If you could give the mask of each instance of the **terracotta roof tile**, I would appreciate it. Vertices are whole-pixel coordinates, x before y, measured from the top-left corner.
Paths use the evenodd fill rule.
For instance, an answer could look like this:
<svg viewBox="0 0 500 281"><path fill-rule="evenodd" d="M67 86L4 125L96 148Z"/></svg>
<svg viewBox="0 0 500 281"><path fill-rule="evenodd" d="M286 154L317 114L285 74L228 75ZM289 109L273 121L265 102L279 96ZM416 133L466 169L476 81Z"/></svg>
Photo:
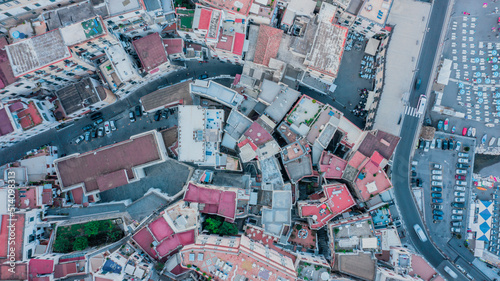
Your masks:
<svg viewBox="0 0 500 281"><path fill-rule="evenodd" d="M283 30L278 29L265 25L261 25L259 31L255 52L254 63L260 64L268 66L270 59L276 57L278 52L283 32Z"/></svg>

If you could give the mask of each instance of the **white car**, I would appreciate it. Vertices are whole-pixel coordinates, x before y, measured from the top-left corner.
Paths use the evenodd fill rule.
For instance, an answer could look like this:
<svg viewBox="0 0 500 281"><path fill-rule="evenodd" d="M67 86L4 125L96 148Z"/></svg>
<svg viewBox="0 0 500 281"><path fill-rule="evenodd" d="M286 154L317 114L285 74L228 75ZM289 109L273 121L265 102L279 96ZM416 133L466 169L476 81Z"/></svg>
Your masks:
<svg viewBox="0 0 500 281"><path fill-rule="evenodd" d="M458 153L458 157L467 158L469 157L469 154L467 153Z"/></svg>
<svg viewBox="0 0 500 281"><path fill-rule="evenodd" d="M106 121L104 124L105 133L108 134L112 133L111 132L110 125L109 121Z"/></svg>
<svg viewBox="0 0 500 281"><path fill-rule="evenodd" d="M463 216L459 215L452 215L451 218L453 220L462 220L463 218Z"/></svg>
<svg viewBox="0 0 500 281"><path fill-rule="evenodd" d="M456 149L455 147L456 151L460 151L461 147L461 143L462 142L458 141L456 143Z"/></svg>
<svg viewBox="0 0 500 281"><path fill-rule="evenodd" d="M464 186L455 186L455 190L460 191L465 191L466 190Z"/></svg>
<svg viewBox="0 0 500 281"><path fill-rule="evenodd" d="M442 187L443 185L444 184L440 181L431 181L431 185L433 186L437 186Z"/></svg>
<svg viewBox="0 0 500 281"><path fill-rule="evenodd" d="M468 184L467 183L466 181L456 180L456 185L460 185L464 186Z"/></svg>
<svg viewBox="0 0 500 281"><path fill-rule="evenodd" d="M454 202L460 203L464 203L465 202L465 198L463 197L455 197Z"/></svg>
<svg viewBox="0 0 500 281"><path fill-rule="evenodd" d="M467 158L458 158L458 163L469 163L469 159Z"/></svg>
<svg viewBox="0 0 500 281"><path fill-rule="evenodd" d="M77 144L81 143L84 139L85 138L84 135L81 135L75 139L75 144Z"/></svg>
<svg viewBox="0 0 500 281"><path fill-rule="evenodd" d="M462 169L456 169L456 174L459 175L466 175L467 173L467 171Z"/></svg>
<svg viewBox="0 0 500 281"><path fill-rule="evenodd" d="M428 152L430 148L430 141L425 141L425 143L424 152Z"/></svg>
<svg viewBox="0 0 500 281"><path fill-rule="evenodd" d="M433 180L440 181L444 178L440 175L432 175L431 178Z"/></svg>
<svg viewBox="0 0 500 281"><path fill-rule="evenodd" d="M451 230L451 232L455 233L459 233L460 232L460 228L456 227L452 227Z"/></svg>
<svg viewBox="0 0 500 281"><path fill-rule="evenodd" d="M442 173L442 170L432 170L431 174L434 175L442 175L443 171Z"/></svg>
<svg viewBox="0 0 500 281"><path fill-rule="evenodd" d="M115 121L111 120L110 122L109 120L111 130L114 131L116 130Z"/></svg>
<svg viewBox="0 0 500 281"><path fill-rule="evenodd" d="M455 193L454 191L454 196L461 197L465 197L465 192L460 192L456 191Z"/></svg>
<svg viewBox="0 0 500 281"><path fill-rule="evenodd" d="M463 214L463 210L461 209L453 209L452 212L452 214L457 215L461 215Z"/></svg>
<svg viewBox="0 0 500 281"><path fill-rule="evenodd" d="M436 141L437 140L433 139L430 145L430 149L435 149L436 145Z"/></svg>
<svg viewBox="0 0 500 281"><path fill-rule="evenodd" d="M442 169L442 165L441 164L437 164L435 163L431 166L435 169Z"/></svg>

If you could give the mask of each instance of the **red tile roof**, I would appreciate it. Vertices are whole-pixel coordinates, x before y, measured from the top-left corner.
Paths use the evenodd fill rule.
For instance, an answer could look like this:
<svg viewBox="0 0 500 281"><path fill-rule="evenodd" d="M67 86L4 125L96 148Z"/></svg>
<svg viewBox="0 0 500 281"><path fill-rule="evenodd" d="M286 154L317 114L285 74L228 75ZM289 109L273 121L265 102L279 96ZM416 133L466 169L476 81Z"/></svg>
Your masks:
<svg viewBox="0 0 500 281"><path fill-rule="evenodd" d="M171 55L172 54L176 54L183 53L184 44L184 40L181 38L172 38L168 39L163 39L163 43L167 52L167 54Z"/></svg>
<svg viewBox="0 0 500 281"><path fill-rule="evenodd" d="M205 213L214 214L224 217L232 221L235 219L236 209L236 192L232 191L224 191L217 189L202 187L189 183L184 196L184 200L190 202L196 202L205 204L205 208L201 212Z"/></svg>
<svg viewBox="0 0 500 281"><path fill-rule="evenodd" d="M20 121L21 127L25 130L29 129L38 125L42 123L44 121L43 120L34 103L35 102L30 102L27 108L23 110L18 112L17 115Z"/></svg>
<svg viewBox="0 0 500 281"><path fill-rule="evenodd" d="M121 169L123 170L120 170L103 175L99 176L96 180L98 187L101 192L104 191L115 188L116 187L124 185L129 183L127 174L126 169Z"/></svg>
<svg viewBox="0 0 500 281"><path fill-rule="evenodd" d="M198 29L208 30L209 27L212 14L212 10L203 8L201 11L199 21Z"/></svg>
<svg viewBox="0 0 500 281"><path fill-rule="evenodd" d="M326 151L323 151L322 156L320 162L320 171L324 173L325 178L330 179L338 179L342 178L342 175L347 165L347 161L340 158Z"/></svg>
<svg viewBox="0 0 500 281"><path fill-rule="evenodd" d="M257 40L254 61L254 63L260 64L268 66L271 58L276 58L282 37L283 33L283 30L278 29L265 25L261 25L259 29L258 39Z"/></svg>
<svg viewBox="0 0 500 281"><path fill-rule="evenodd" d="M54 278L61 278L66 276L70 274L74 274L77 273L77 265L74 261L73 263L57 264L55 265L54 272Z"/></svg>
<svg viewBox="0 0 500 281"><path fill-rule="evenodd" d="M73 198L73 200L75 204L83 204L83 190L80 186L79 188L73 189L70 191Z"/></svg>
<svg viewBox="0 0 500 281"><path fill-rule="evenodd" d="M42 195L42 204L49 205L53 205L53 200L52 189L44 189Z"/></svg>
<svg viewBox="0 0 500 281"><path fill-rule="evenodd" d="M8 44L6 37L0 37L0 89L2 89L11 84L15 82L16 82L17 78L14 76L9 59L8 60L7 52L5 48Z"/></svg>
<svg viewBox="0 0 500 281"><path fill-rule="evenodd" d="M53 273L54 269L54 261L52 260L35 259L31 259L29 262L29 269L28 267L29 273L29 279L27 280L36 280L37 275L44 275Z"/></svg>
<svg viewBox="0 0 500 281"><path fill-rule="evenodd" d="M311 229L319 229L328 223L331 219L344 212L356 204L346 185L344 184L337 183L323 186L323 191L322 191L324 200L319 200L315 202L306 202L303 204L299 204L301 217L311 217L316 216L311 225Z"/></svg>
<svg viewBox="0 0 500 281"><path fill-rule="evenodd" d="M152 249L151 244L155 241L153 237L147 228L144 228L138 232L133 236L133 240L146 252L153 258L157 259L157 255L155 251Z"/></svg>
<svg viewBox="0 0 500 281"><path fill-rule="evenodd" d="M383 131L379 130L368 132L359 146L358 151L369 158L376 150L383 157L388 160L390 159L399 142L400 138L399 137Z"/></svg>
<svg viewBox="0 0 500 281"><path fill-rule="evenodd" d="M8 134L14 131L11 121L8 116L8 114L5 108L1 108L3 109L0 109L0 136L3 136Z"/></svg>
<svg viewBox="0 0 500 281"><path fill-rule="evenodd" d="M0 228L0 258L6 258L9 254L7 246L9 242L8 236L9 237L11 229L15 229L15 236L14 241L16 246L14 251L15 255L15 261L22 261L23 241L23 237L25 217L23 214L15 214L12 218L12 222L15 226L15 228L7 228L10 224L10 215L2 215L2 218Z"/></svg>
<svg viewBox="0 0 500 281"><path fill-rule="evenodd" d="M121 170L126 169L128 178L133 180L133 175L132 168L138 166L159 160L160 157L155 137L152 133L146 135L93 151L92 151L56 162L57 170L63 189L77 184L84 183L87 192L98 190L99 186L97 180L101 176ZM85 169L77 169L74 167L85 167Z"/></svg>
<svg viewBox="0 0 500 281"><path fill-rule="evenodd" d="M350 159L348 163L351 166L357 169L361 168L360 167L364 162L367 158L367 157L362 154L358 151L355 152L355 153Z"/></svg>
<svg viewBox="0 0 500 281"><path fill-rule="evenodd" d="M252 124L247 130L244 134L247 137L258 147L266 143L272 139L273 139L272 135L263 128L259 123L255 121Z"/></svg>
<svg viewBox="0 0 500 281"><path fill-rule="evenodd" d="M233 41L234 37L231 35L224 35L221 31L219 38L219 40L216 46L217 49L220 49L228 51L232 51Z"/></svg>
<svg viewBox="0 0 500 281"><path fill-rule="evenodd" d="M157 219L148 226L157 241L161 241L174 233L174 232L167 222L163 217L160 217Z"/></svg>
<svg viewBox="0 0 500 281"><path fill-rule="evenodd" d="M27 275L28 277L27 270L27 264L23 263L24 264L15 264L15 268L12 270L11 266L8 264L4 264L0 265L0 280L28 280Z"/></svg>
<svg viewBox="0 0 500 281"><path fill-rule="evenodd" d="M20 208L21 209L26 209L30 208L33 209L37 207L37 189L34 187L30 188L26 188L16 189L16 207Z"/></svg>
<svg viewBox="0 0 500 281"><path fill-rule="evenodd" d="M140 59L143 68L146 72L150 72L154 70L159 66L168 61L166 53L159 33L154 33L134 41L133 40L133 45Z"/></svg>
<svg viewBox="0 0 500 281"><path fill-rule="evenodd" d="M242 55L245 38L245 34L240 33L236 33L235 35L233 49L233 53L238 55Z"/></svg>
<svg viewBox="0 0 500 281"><path fill-rule="evenodd" d="M156 247L156 251L157 251L159 256L161 257L165 257L167 255L171 253L178 248L186 245L193 244L195 241L195 233L194 229L189 231L183 232L182 233L178 233L169 238L164 240L161 244Z"/></svg>

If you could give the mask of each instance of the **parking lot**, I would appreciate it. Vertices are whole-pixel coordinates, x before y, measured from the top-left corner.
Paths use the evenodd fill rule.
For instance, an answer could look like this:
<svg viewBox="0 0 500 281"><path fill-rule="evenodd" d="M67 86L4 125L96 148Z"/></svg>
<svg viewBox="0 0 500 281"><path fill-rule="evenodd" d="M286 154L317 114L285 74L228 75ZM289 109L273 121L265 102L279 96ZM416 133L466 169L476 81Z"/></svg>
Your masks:
<svg viewBox="0 0 500 281"><path fill-rule="evenodd" d="M412 176L413 185L417 185L417 179L421 182L423 198L424 214L424 219L434 241L439 246L444 246L452 236L452 227L457 228L454 234L464 237L467 225L467 218L468 214L467 209L471 195L474 191L471 188L474 146L475 142L473 138L438 131L435 134L435 139L445 140L454 142L454 149L443 149L443 143L439 149L437 144L434 149L430 148L426 151L424 143L424 149L417 149L413 160L413 172L416 172ZM462 175L457 180L457 170L461 170ZM461 143L460 150L456 150L457 142ZM464 147L469 147L469 152L464 151ZM462 162L468 163L458 163L460 158ZM457 167L457 163L462 165ZM453 206L451 206L456 203L460 203ZM455 222L455 226L451 225Z"/></svg>

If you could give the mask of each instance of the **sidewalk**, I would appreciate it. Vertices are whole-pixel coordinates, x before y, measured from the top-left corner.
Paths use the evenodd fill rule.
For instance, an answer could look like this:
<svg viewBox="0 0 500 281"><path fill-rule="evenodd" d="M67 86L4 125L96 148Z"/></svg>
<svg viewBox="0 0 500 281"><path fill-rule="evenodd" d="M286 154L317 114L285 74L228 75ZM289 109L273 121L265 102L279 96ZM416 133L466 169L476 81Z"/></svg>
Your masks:
<svg viewBox="0 0 500 281"><path fill-rule="evenodd" d="M394 1L388 20L388 24L395 26L387 52L386 59L385 86L380 98L380 104L375 117L374 125L373 129L381 129L395 135L399 135L401 123L397 124L401 114L403 114L405 105L402 99L405 92L409 92L411 90L414 73L423 41L428 19L430 15L431 5L427 3L409 0Z"/></svg>

